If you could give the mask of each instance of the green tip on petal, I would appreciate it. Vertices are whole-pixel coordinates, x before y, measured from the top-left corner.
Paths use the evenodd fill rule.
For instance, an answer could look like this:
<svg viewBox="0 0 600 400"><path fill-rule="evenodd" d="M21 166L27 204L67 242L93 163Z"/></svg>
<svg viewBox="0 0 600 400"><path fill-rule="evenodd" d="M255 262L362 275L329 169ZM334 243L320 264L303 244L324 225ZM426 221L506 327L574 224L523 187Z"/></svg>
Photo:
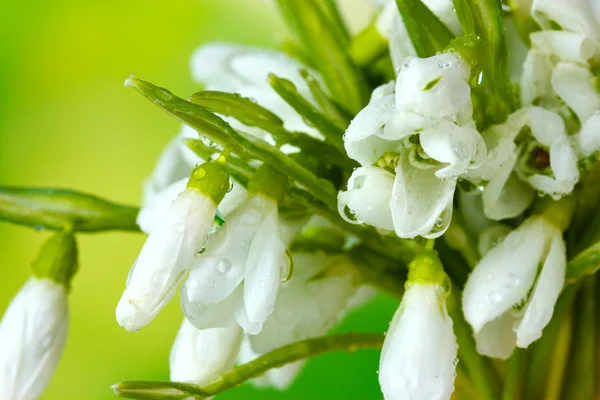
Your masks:
<svg viewBox="0 0 600 400"><path fill-rule="evenodd" d="M283 202L288 183L288 178L273 168L265 164L258 168L256 172L251 179L248 186L248 192L255 194L263 194L279 203Z"/></svg>
<svg viewBox="0 0 600 400"><path fill-rule="evenodd" d="M192 172L187 185L187 189L195 190L212 199L217 206L220 203L230 187L230 178L226 170L224 156L220 156L216 161L210 161L197 166Z"/></svg>
<svg viewBox="0 0 600 400"><path fill-rule="evenodd" d="M443 266L436 251L431 249L424 249L424 250L414 257L414 258L408 266L409 274L405 285L409 285L414 283L425 284L435 284L440 286L444 291L444 295L448 295L450 291L450 280L443 268Z"/></svg>
<svg viewBox="0 0 600 400"><path fill-rule="evenodd" d="M78 267L78 253L77 246L73 232L66 231L64 232L59 232L50 237L42 246L37 256L32 265L32 269L35 276L41 278L46 278L69 287L71 279L77 271Z"/></svg>

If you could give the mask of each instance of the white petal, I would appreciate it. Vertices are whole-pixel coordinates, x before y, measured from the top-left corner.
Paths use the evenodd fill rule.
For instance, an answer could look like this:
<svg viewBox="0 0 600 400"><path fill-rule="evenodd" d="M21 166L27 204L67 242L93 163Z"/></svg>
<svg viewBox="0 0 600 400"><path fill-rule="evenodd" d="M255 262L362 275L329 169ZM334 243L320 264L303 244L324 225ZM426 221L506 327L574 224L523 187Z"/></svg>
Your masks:
<svg viewBox="0 0 600 400"><path fill-rule="evenodd" d="M205 305L221 302L233 292L244 278L246 267L246 262L251 244L265 214L273 207L272 200L264 198L264 201L256 201L257 195L232 212L223 225L216 234L215 238L209 244L205 253L199 255L194 262L188 278L182 288L186 293L189 302Z"/></svg>
<svg viewBox="0 0 600 400"><path fill-rule="evenodd" d="M420 169L413 167L409 162L406 154L401 157L400 163L396 169L396 177L391 197L390 204L395 231L400 238L413 238L417 236L432 237L437 237L443 234L449 225L452 208L452 200L457 181L450 179L443 181L435 176L436 168Z"/></svg>
<svg viewBox="0 0 600 400"><path fill-rule="evenodd" d="M509 312L502 315L498 318L486 324L479 332L475 334L476 346L478 353L490 357L502 359L509 359L516 346L516 335L512 329L516 321L515 317Z"/></svg>
<svg viewBox="0 0 600 400"><path fill-rule="evenodd" d="M149 323L174 294L177 287L190 267L197 252L205 246L206 234L212 225L216 210L216 206L211 199L194 190L187 190L180 194L154 228L146 241L130 274L126 288L117 306L117 321L128 330L137 330Z"/></svg>
<svg viewBox="0 0 600 400"><path fill-rule="evenodd" d="M230 191L226 193L222 201L218 204L218 209L221 214L226 217L233 211L240 206L246 200L247 196L247 191L241 184L234 180L232 180L232 187Z"/></svg>
<svg viewBox="0 0 600 400"><path fill-rule="evenodd" d="M561 28L565 30L583 34L591 38L598 38L600 34L598 22L594 20L594 14L590 4L596 0L533 0L531 14L544 29L549 30L553 29L552 22L557 23Z"/></svg>
<svg viewBox="0 0 600 400"><path fill-rule="evenodd" d="M58 363L66 341L68 326L68 310L66 290L64 286L45 279L31 278L22 288L9 305L0 323L0 398L10 400L33 400L39 397L47 385Z"/></svg>
<svg viewBox="0 0 600 400"><path fill-rule="evenodd" d="M525 298L535 279L539 262L543 257L546 245L546 230L547 224L540 218L534 218L526 221L516 230L510 233L502 242L492 249L482 258L469 277L463 292L463 311L466 319L476 334L487 324L499 317Z"/></svg>
<svg viewBox="0 0 600 400"><path fill-rule="evenodd" d="M523 105L529 105L535 102L537 99L549 97L553 95L553 90L551 84L552 64L548 55L536 49L531 49L528 53L523 66L523 71L520 84L521 101Z"/></svg>
<svg viewBox="0 0 600 400"><path fill-rule="evenodd" d="M243 284L240 284L232 293L223 300L217 303L211 304L202 304L194 301L189 296L194 294L193 288L183 286L180 292L181 307L188 321L198 329L225 328L232 328L238 326L235 315L237 310L243 302L242 296L243 294Z"/></svg>
<svg viewBox="0 0 600 400"><path fill-rule="evenodd" d="M566 247L560 231L555 227L550 234L551 238L550 247L529 302L526 307L520 323L515 330L517 337L517 344L519 347L526 348L533 342L541 337L543 328L548 324L553 313L556 302L564 284L566 267Z"/></svg>
<svg viewBox="0 0 600 400"><path fill-rule="evenodd" d="M594 153L600 149L600 110L591 116L583 125L578 137L579 145L581 151L583 155L587 157Z"/></svg>
<svg viewBox="0 0 600 400"><path fill-rule="evenodd" d="M409 58L404 61L398 75L396 86L396 110L412 112L429 117L447 118L464 125L471 120L472 106L468 81L470 74L470 69L467 63L454 53L446 53L423 59L417 58Z"/></svg>
<svg viewBox="0 0 600 400"><path fill-rule="evenodd" d="M440 162L449 164L448 166L437 171L436 174L439 178L451 178L456 179L457 176L466 172L469 168L478 166L485 160L486 152L485 142L481 136L475 129L468 127L462 127L442 118L433 126L422 131L419 135L421 145L428 156Z"/></svg>
<svg viewBox="0 0 600 400"><path fill-rule="evenodd" d="M517 159L516 154L512 154L510 159L499 168L484 189L482 196L485 215L489 218L495 220L499 220L516 217L525 211L534 199L535 194L531 187L521 180L512 172Z"/></svg>
<svg viewBox="0 0 600 400"><path fill-rule="evenodd" d="M188 179L187 177L173 183L157 193L141 208L136 220L136 221L140 228L144 233L149 234L160 221L176 198L186 189Z"/></svg>
<svg viewBox="0 0 600 400"><path fill-rule="evenodd" d="M239 327L231 328L220 328L201 330L196 328L184 319L170 353L170 381L192 383L200 385L206 383L217 376L233 368L238 355L243 336L242 331Z"/></svg>
<svg viewBox="0 0 600 400"><path fill-rule="evenodd" d="M413 284L407 288L400 306L393 318L382 349L379 373L379 381L386 400L424 399L449 400L454 389L455 361L457 354L457 344L452 328L452 321L448 316L444 302L438 298L435 285Z"/></svg>
<svg viewBox="0 0 600 400"><path fill-rule="evenodd" d="M372 165L387 151L393 151L398 144L391 141L381 139L375 134L383 128L393 115L395 95L389 95L375 100L360 111L352 121L349 126L344 136L344 144L349 157L356 160L363 165Z"/></svg>
<svg viewBox="0 0 600 400"><path fill-rule="evenodd" d="M256 334L260 332L264 322L272 312L277 295L282 276L287 265L286 248L280 237L276 204L274 208L264 219L251 244L246 264L244 283L244 306L248 319L248 326L243 326L247 333Z"/></svg>
<svg viewBox="0 0 600 400"><path fill-rule="evenodd" d="M249 337L254 351L260 353L264 353L287 344L326 334L338 321L345 312L350 300L356 291L351 272L347 272L312 280L304 280L300 277L295 275L285 284L280 289L273 313L266 321L260 334ZM344 257L328 257L324 260L326 268L343 268L344 265L348 265L348 260Z"/></svg>
<svg viewBox="0 0 600 400"><path fill-rule="evenodd" d="M364 223L382 229L393 230L393 223L389 203L391 196L394 181L394 177L390 172L378 167L361 167L354 170L348 182L348 191L339 193L338 198L338 207L340 215L349 222L354 223ZM353 213L356 219L349 219L345 212L346 206Z"/></svg>
<svg viewBox="0 0 600 400"><path fill-rule="evenodd" d="M191 162L182 154L182 145L180 137L175 137L169 142L160 155L152 174L144 183L144 193L142 201L143 206L149 204L156 195L175 182L188 177L197 162L199 162L197 155L195 160Z"/></svg>
<svg viewBox="0 0 600 400"><path fill-rule="evenodd" d="M584 122L600 109L600 94L596 89L593 82L594 77L587 68L570 63L559 63L553 71L551 80L553 89L577 115L580 121Z"/></svg>
<svg viewBox="0 0 600 400"><path fill-rule="evenodd" d="M550 165L554 174L554 178L548 176L535 174L526 178L533 188L541 192L549 194L556 199L571 192L579 178L579 171L577 165L577 158L569 140L565 137L555 142L550 149Z"/></svg>
<svg viewBox="0 0 600 400"><path fill-rule="evenodd" d="M530 38L533 47L537 48L547 54L556 55L560 60L581 63L586 63L588 59L592 57L596 51L596 44L590 38L580 34L564 31L543 31L531 33Z"/></svg>
<svg viewBox="0 0 600 400"><path fill-rule="evenodd" d="M547 110L541 107L533 106L529 106L521 109L509 116L508 123L510 127L510 131L516 136L524 126L530 126L531 133L536 140L546 147L551 147L556 141L566 137L567 135L564 122L560 115L552 111Z"/></svg>

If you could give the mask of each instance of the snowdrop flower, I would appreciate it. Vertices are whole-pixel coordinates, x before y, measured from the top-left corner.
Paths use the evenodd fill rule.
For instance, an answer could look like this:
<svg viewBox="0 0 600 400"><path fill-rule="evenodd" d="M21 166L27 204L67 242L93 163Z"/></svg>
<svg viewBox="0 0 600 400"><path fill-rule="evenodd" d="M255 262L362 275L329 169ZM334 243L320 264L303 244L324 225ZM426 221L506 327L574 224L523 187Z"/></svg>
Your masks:
<svg viewBox="0 0 600 400"><path fill-rule="evenodd" d="M395 83L395 91L391 93L391 87L388 83L374 93L369 104L352 121L344 137L345 148L349 156L362 164L364 168L354 171L348 186L349 191L339 195L339 209L351 211L341 213L349 222L370 224L381 229L393 229L400 238L412 238L418 235L431 238L440 236L448 227L452 211L452 201L457 179L482 163L485 158L486 150L482 137L475 129L471 118L472 108L468 81L471 68L455 53L445 53L426 59L410 58L405 60ZM388 172L379 171L373 164ZM387 202L389 213L384 206Z"/></svg>
<svg viewBox="0 0 600 400"><path fill-rule="evenodd" d="M283 199L287 178L265 166L258 169L248 187L250 194L248 200L231 212L224 225L216 234L207 251L197 258L181 291L181 303L185 314L192 324L201 329L216 327L231 327L238 323L247 333L256 334L261 331L263 323L272 312L281 281L287 279L289 263L286 253L287 245L282 239L278 215L278 202Z"/></svg>
<svg viewBox="0 0 600 400"><path fill-rule="evenodd" d="M541 337L543 329L550 321L557 298L563 287L566 265L566 249L561 230L541 216L532 216L508 235L485 255L470 275L463 293L463 310L467 321L473 328L478 350L481 354L506 359L511 355L515 347L527 348L530 344Z"/></svg>
<svg viewBox="0 0 600 400"><path fill-rule="evenodd" d="M420 399L425 400L449 400L453 391L457 351L457 344L452 328L452 322L446 310L445 298L449 289L449 282L435 253L426 252L418 256L410 265L406 290L401 303L393 318L382 349L379 372L379 384L386 400Z"/></svg>
<svg viewBox="0 0 600 400"><path fill-rule="evenodd" d="M301 96L316 105L316 101L307 83L300 73L301 69L310 69L283 53L270 50L248 47L235 44L217 42L204 45L197 49L192 57L191 66L194 79L205 84L205 90L216 90L234 93L253 99L262 106L273 112L283 120L286 129L292 131L301 131L318 138L323 137L316 129L306 124L301 116L272 89L268 82L268 74L272 73L280 77L290 80L296 87ZM238 121L229 118L225 118L235 128L263 138L268 137L267 133L257 128L245 126ZM311 71L316 78L320 79L317 74Z"/></svg>
<svg viewBox="0 0 600 400"><path fill-rule="evenodd" d="M517 217L532 203L534 196L534 190L557 199L571 192L579 178L579 171L577 165L577 156L567 132L562 117L556 113L540 107L527 106L510 115L506 123L488 128L483 135L486 140L489 151L489 158L478 169L471 171L471 177L478 176L487 182L482 195L484 210L487 217L496 220Z"/></svg>
<svg viewBox="0 0 600 400"><path fill-rule="evenodd" d="M31 278L11 302L0 323L0 400L32 400L38 398L47 385L58 363L66 341L68 326L67 290L64 284L55 282L47 278Z"/></svg>
<svg viewBox="0 0 600 400"><path fill-rule="evenodd" d="M150 234L130 272L127 282L127 286L117 306L116 314L119 324L129 330L137 330L149 323L166 303L171 299L177 287L192 264L195 255L205 246L207 234L212 227L218 204L222 199L229 187L229 177L218 162L210 162L201 165L194 170L186 188L169 207L152 229Z"/></svg>
<svg viewBox="0 0 600 400"><path fill-rule="evenodd" d="M170 353L170 381L193 383L201 386L221 374L233 368L237 359L243 336L242 330L238 327L230 328L217 328L202 330L196 328L184 319Z"/></svg>

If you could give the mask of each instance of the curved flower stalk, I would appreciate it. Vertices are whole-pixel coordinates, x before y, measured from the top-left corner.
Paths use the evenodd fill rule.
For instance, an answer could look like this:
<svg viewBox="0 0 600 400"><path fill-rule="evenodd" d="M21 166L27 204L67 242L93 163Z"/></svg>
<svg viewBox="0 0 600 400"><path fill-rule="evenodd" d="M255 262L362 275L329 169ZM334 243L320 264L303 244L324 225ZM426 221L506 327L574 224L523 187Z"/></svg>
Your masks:
<svg viewBox="0 0 600 400"><path fill-rule="evenodd" d="M233 367L238 355L243 336L242 330L238 327L228 328L217 328L202 330L196 328L184 319L171 350L169 361L170 367L170 381L194 383L200 385L208 382L217 376Z"/></svg>
<svg viewBox="0 0 600 400"><path fill-rule="evenodd" d="M58 363L66 341L68 326L67 290L64 284L55 282L47 278L31 278L12 301L5 313L0 324L0 399L13 400L33 400L39 397L49 381Z"/></svg>
<svg viewBox="0 0 600 400"><path fill-rule="evenodd" d="M197 252L204 248L207 238L207 233L211 230L217 209L217 205L223 198L229 187L229 178L219 163L210 162L201 165L194 170L186 188L169 207L152 229L150 234L130 272L124 292L117 306L116 314L119 324L129 330L137 330L149 323L166 303L171 299L178 285L191 266Z"/></svg>
<svg viewBox="0 0 600 400"><path fill-rule="evenodd" d="M560 115L541 107L527 106L510 115L506 123L492 126L483 133L489 149L489 157L481 166L470 173L472 180L479 178L487 182L482 194L484 210L487 217L496 220L516 217L525 211L534 199L534 190L557 199L572 192L579 178L579 172L577 164L577 156Z"/></svg>
<svg viewBox="0 0 600 400"><path fill-rule="evenodd" d="M430 250L416 257L409 267L409 275L406 285L406 290L401 303L393 318L382 349L379 373L379 381L386 400L422 399L427 400L449 400L454 390L454 382L458 347L452 327L453 323L447 312L445 300L449 290L449 281L435 253Z"/></svg>
<svg viewBox="0 0 600 400"><path fill-rule="evenodd" d="M526 348L533 342L541 337L543 328L549 323L555 304L564 284L566 264L566 249L561 230L542 216L533 216L528 219L515 230L507 235L500 243L487 252L469 277L463 293L463 309L466 320L473 327L478 350L481 354L504 359L508 358L516 347Z"/></svg>
<svg viewBox="0 0 600 400"><path fill-rule="evenodd" d="M275 92L268 82L268 77L270 73L289 80L295 85L299 93L313 104L316 102L306 80L302 76L299 70L308 68L284 53L228 43L211 43L202 46L196 50L192 57L191 64L192 73L195 80L206 85L205 90L216 90L234 93L253 99L262 106L273 112L284 121L284 127L290 131L301 131L318 138L322 138L321 134L314 128L306 124L303 118L285 101ZM271 138L268 133L259 128L246 126L235 119L226 117L233 127L265 139ZM316 73L311 71L312 75L320 79Z"/></svg>
<svg viewBox="0 0 600 400"><path fill-rule="evenodd" d="M260 332L265 321L272 311L281 281L287 279L290 267L287 253L287 243L283 242L279 224L278 209L278 202L282 200L287 178L264 165L257 172L249 186L249 199L229 214L225 224L216 234L207 251L200 255L195 261L188 278L182 287L181 302L185 314L192 324L201 329L216 327L231 327L238 323L247 333L256 334Z"/></svg>
<svg viewBox="0 0 600 400"><path fill-rule="evenodd" d="M348 155L364 166L355 170L349 181L347 192L341 193L338 200L342 216L346 216L349 222L369 224L381 229L393 229L400 238L413 238L418 235L433 238L442 235L449 225L452 212L452 200L457 180L484 161L486 152L485 143L471 120L472 108L468 83L470 68L457 54L447 53L424 59L412 58L406 59L398 75L395 85L387 84L375 90L368 106L357 115L348 128L344 140ZM346 207L352 215L349 219Z"/></svg>

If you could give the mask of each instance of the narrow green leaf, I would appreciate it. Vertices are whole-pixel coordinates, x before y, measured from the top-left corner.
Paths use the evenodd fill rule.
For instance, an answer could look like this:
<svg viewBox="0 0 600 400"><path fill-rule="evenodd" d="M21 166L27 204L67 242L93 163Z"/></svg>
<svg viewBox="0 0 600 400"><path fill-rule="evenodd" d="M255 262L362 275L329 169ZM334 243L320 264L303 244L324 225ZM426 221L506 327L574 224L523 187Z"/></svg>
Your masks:
<svg viewBox="0 0 600 400"><path fill-rule="evenodd" d="M269 132L273 131L280 132L283 130L283 121L276 115L253 101L238 94L216 91L204 91L191 95L188 101L206 108L212 112L232 117L245 125L261 128ZM285 136L285 130L281 133Z"/></svg>
<svg viewBox="0 0 600 400"><path fill-rule="evenodd" d="M511 11L512 20L519 36L524 43L530 46L530 39L529 35L533 32L540 30L539 26L531 16L531 12L532 0L507 0Z"/></svg>
<svg viewBox="0 0 600 400"><path fill-rule="evenodd" d="M239 386L250 379L255 378L274 368L280 367L290 363L330 352L343 350L352 352L361 349L379 349L383 346L384 335L379 333L347 333L338 335L318 337L290 344L267 353L248 363L240 365L232 370L221 375L205 385L201 386L172 382L132 381L114 385L113 390L117 396L135 399L169 400L182 399L193 397L199 399L206 398Z"/></svg>
<svg viewBox="0 0 600 400"><path fill-rule="evenodd" d="M345 52L348 42L346 35L339 29L339 22L336 22L337 17L331 13L331 6L323 3L319 0L278 0L279 7L289 26L306 49L309 56L323 78L333 98L340 102L347 110L355 114L364 107L368 99L368 89L362 72L353 64L350 58Z"/></svg>
<svg viewBox="0 0 600 400"><path fill-rule="evenodd" d="M301 69L300 72L302 76L308 85L311 92L316 101L323 113L331 119L341 130L345 130L348 126L353 116L348 114L345 110L330 98L316 78L306 69Z"/></svg>
<svg viewBox="0 0 600 400"><path fill-rule="evenodd" d="M565 373L564 386L561 399L593 399L595 386L597 377L597 372L595 368L596 348L596 304L595 293L596 287L595 280L596 276L590 276L583 282L581 290L575 303L573 338L570 351L570 356Z"/></svg>
<svg viewBox="0 0 600 400"><path fill-rule="evenodd" d="M359 66L364 67L370 64L377 59L389 52L388 44L388 40L381 35L374 21L370 24L357 35L353 38L348 51L351 58Z"/></svg>
<svg viewBox="0 0 600 400"><path fill-rule="evenodd" d="M455 36L445 24L420 0L396 0L397 6L407 31L417 55L422 58L431 57L444 50Z"/></svg>
<svg viewBox="0 0 600 400"><path fill-rule="evenodd" d="M132 86L153 103L166 112L222 146L226 152L233 153L243 159L257 159L273 166L310 191L314 196L325 204L331 209L337 209L337 196L334 186L328 181L321 179L276 148L262 140L235 130L225 121L205 108L179 98L166 89L158 87L143 80L131 77L126 80L126 86Z"/></svg>
<svg viewBox="0 0 600 400"><path fill-rule="evenodd" d="M271 73L268 79L269 83L280 96L306 120L322 133L326 141L330 143L339 149L343 149L343 142L342 138L344 130L314 107L309 101L304 98L298 93L297 89L293 83L287 79L281 78Z"/></svg>
<svg viewBox="0 0 600 400"><path fill-rule="evenodd" d="M502 400L525 400L524 393L524 386L527 357L526 351L517 347L508 361L508 369L502 396Z"/></svg>
<svg viewBox="0 0 600 400"><path fill-rule="evenodd" d="M567 268L567 284L570 284L586 275L590 275L593 274L600 269L600 242L596 242L581 252L571 260L569 262Z"/></svg>
<svg viewBox="0 0 600 400"><path fill-rule="evenodd" d="M117 204L91 195L69 190L52 188L40 188L6 187L0 186L0 219L18 224L33 226L37 229L68 230L87 232L93 232L109 230L118 230L135 231L139 230L136 220L138 208Z"/></svg>

